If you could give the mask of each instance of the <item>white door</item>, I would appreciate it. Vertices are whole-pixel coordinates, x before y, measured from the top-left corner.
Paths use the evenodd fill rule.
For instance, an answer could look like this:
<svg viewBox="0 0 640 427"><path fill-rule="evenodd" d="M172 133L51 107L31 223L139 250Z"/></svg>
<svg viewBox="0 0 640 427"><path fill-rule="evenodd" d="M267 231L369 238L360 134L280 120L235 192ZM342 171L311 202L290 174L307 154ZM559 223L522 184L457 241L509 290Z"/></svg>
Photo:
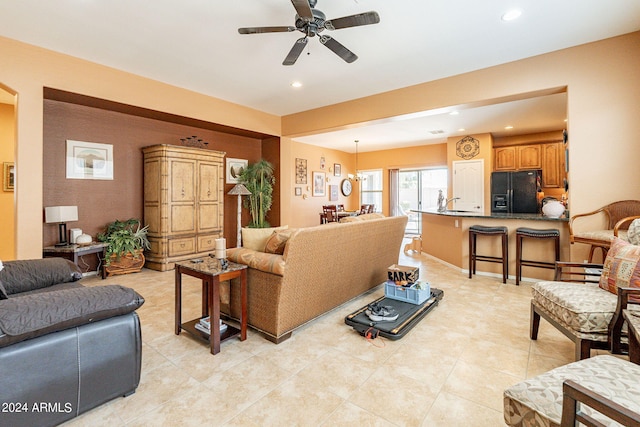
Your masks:
<svg viewBox="0 0 640 427"><path fill-rule="evenodd" d="M449 206L449 209L477 212L481 213L484 212L484 159L477 160L453 161L453 197L459 198Z"/></svg>

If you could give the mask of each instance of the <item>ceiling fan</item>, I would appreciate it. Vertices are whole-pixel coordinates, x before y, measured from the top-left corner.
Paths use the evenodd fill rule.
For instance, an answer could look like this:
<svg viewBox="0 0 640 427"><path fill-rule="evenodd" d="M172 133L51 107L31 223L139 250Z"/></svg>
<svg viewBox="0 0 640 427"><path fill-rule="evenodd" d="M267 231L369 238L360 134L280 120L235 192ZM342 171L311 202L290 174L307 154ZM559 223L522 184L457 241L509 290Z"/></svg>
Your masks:
<svg viewBox="0 0 640 427"><path fill-rule="evenodd" d="M296 61L306 46L309 37L319 36L320 43L327 47L345 61L350 64L359 58L352 52L332 37L327 35L318 35L325 30L334 30L378 23L380 18L377 12L373 11L327 20L325 14L321 11L314 8L318 0L290 0L296 11L295 26L246 27L237 29L240 34L252 34L276 32L291 32L297 30L305 35L297 40L284 60L282 65L293 65Z"/></svg>

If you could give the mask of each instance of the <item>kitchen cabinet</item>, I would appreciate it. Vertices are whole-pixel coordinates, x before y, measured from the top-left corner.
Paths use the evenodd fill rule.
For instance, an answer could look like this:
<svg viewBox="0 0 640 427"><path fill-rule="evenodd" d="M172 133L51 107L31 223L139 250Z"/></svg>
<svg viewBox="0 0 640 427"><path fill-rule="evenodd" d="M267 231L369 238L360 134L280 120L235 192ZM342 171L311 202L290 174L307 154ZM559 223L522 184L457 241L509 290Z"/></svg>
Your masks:
<svg viewBox="0 0 640 427"><path fill-rule="evenodd" d="M542 166L542 149L540 144L533 145L509 146L494 148L494 171L515 171L523 169L540 169Z"/></svg>
<svg viewBox="0 0 640 427"><path fill-rule="evenodd" d="M563 186L564 170L564 148L562 142L543 144L542 148L543 170L543 187L551 187L558 188Z"/></svg>
<svg viewBox="0 0 640 427"><path fill-rule="evenodd" d="M144 218L149 227L148 237L152 248L146 253L147 267L162 271L173 269L173 262L207 255L215 249L215 238L223 237L224 193L224 178L223 161L225 153L206 149L163 144L143 148L144 160Z"/></svg>
<svg viewBox="0 0 640 427"><path fill-rule="evenodd" d="M534 144L518 145L507 145L498 147L494 147L494 171L514 171L532 169L542 169L543 173L543 187L552 188L561 188L565 177L564 154L564 147L562 142L558 141L553 141Z"/></svg>

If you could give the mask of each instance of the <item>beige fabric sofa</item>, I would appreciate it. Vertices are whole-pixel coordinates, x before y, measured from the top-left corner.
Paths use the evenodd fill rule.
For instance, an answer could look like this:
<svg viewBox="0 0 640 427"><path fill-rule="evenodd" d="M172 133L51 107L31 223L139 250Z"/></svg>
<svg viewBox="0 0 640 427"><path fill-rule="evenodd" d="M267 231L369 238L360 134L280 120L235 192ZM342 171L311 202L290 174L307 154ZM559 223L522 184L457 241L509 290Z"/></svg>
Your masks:
<svg viewBox="0 0 640 427"><path fill-rule="evenodd" d="M248 322L250 326L261 332L270 340L277 343L290 337L294 329L338 306L383 283L387 275L387 268L397 262L408 217L374 218L344 223L332 223L292 231L282 255L261 252L252 249L240 248L228 249L228 260L248 265ZM239 318L240 308L239 294L235 285L228 289L228 283L221 286L221 311L235 318Z"/></svg>

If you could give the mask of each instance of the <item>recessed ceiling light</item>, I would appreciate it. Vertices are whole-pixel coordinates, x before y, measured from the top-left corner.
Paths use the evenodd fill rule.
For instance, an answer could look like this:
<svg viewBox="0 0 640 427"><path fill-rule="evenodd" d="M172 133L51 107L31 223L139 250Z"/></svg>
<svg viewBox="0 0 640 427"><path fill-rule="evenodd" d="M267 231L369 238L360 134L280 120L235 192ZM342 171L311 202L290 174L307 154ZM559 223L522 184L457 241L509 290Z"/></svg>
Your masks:
<svg viewBox="0 0 640 427"><path fill-rule="evenodd" d="M513 126L509 125L507 126L505 126L505 130L509 130L513 129Z"/></svg>
<svg viewBox="0 0 640 427"><path fill-rule="evenodd" d="M448 114L452 115L459 115L459 112L457 111L453 111Z"/></svg>
<svg viewBox="0 0 640 427"><path fill-rule="evenodd" d="M295 81L291 83L291 86L295 88L299 88L302 87L302 83L298 81Z"/></svg>
<svg viewBox="0 0 640 427"><path fill-rule="evenodd" d="M458 131L461 132L465 131L467 129L463 128L459 128Z"/></svg>
<svg viewBox="0 0 640 427"><path fill-rule="evenodd" d="M522 13L520 10L511 10L504 13L501 18L504 21L511 21L516 19L520 17Z"/></svg>

